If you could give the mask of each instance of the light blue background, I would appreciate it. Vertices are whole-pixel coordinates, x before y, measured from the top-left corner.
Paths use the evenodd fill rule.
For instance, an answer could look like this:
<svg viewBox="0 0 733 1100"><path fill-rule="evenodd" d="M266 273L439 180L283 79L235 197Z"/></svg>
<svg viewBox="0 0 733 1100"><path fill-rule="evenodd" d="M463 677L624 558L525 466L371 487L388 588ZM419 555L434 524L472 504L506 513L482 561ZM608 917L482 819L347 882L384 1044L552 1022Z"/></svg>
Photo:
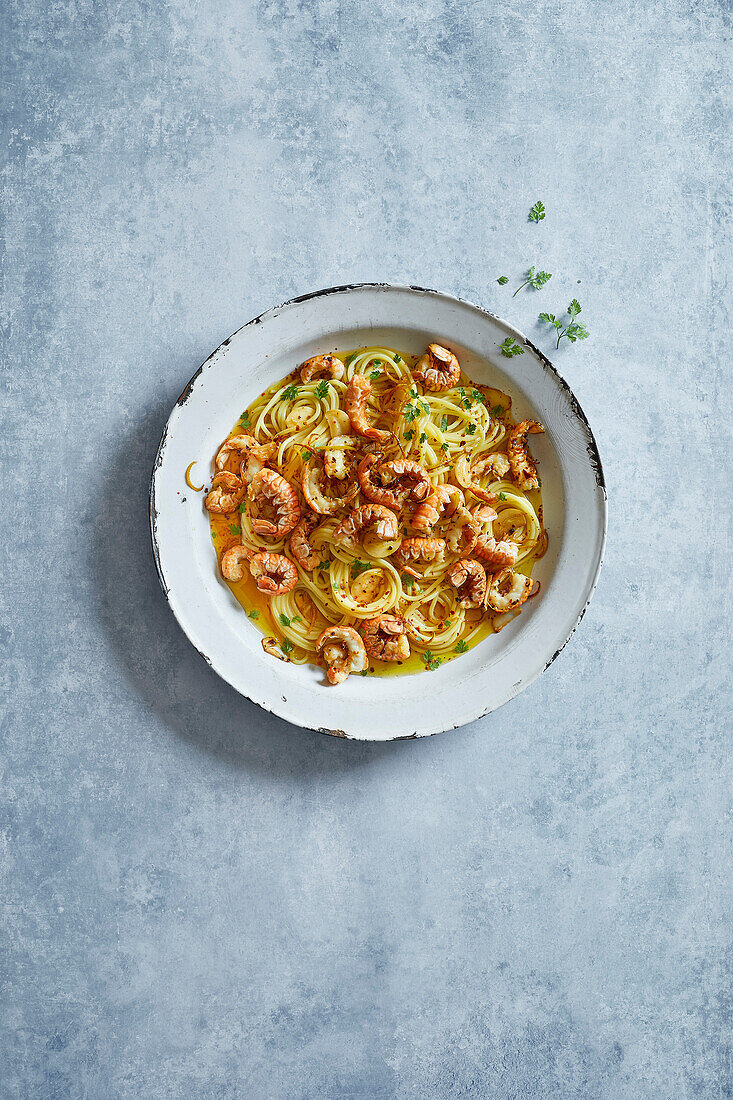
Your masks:
<svg viewBox="0 0 733 1100"><path fill-rule="evenodd" d="M728 1096L726 801L729 525L730 104L728 3L711 0L499 0L182 2L7 0L0 15L8 154L5 162L2 625L3 669L1 1095L11 1097L392 1097L715 1098ZM417 743L354 745L292 728L246 702L212 674L179 630L157 586L147 532L147 481L161 430L179 390L209 351L252 315L297 293L358 279L412 282L457 293L499 312L551 350L536 317L579 296L592 337L554 357L591 418L604 461L611 507L607 561L590 611L570 644L539 682L502 710L465 729ZM554 273L542 292L510 293L531 262ZM526 221L535 199L548 207L541 226Z"/></svg>

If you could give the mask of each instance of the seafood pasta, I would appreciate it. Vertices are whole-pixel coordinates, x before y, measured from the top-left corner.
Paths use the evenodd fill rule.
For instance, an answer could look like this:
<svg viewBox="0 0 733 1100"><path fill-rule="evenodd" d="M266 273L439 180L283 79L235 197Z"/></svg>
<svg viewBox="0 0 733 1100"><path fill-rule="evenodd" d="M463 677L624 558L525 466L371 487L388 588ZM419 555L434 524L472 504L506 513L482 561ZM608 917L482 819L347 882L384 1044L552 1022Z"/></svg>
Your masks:
<svg viewBox="0 0 733 1100"><path fill-rule="evenodd" d="M246 410L215 456L213 481L205 499L222 575L254 624L262 630L264 651L281 660L322 665L331 684L349 676L437 669L507 623L540 588L530 577L533 564L546 550L538 473L527 447L527 435L544 431L537 420L512 421L510 395L467 380L453 351L432 343L420 358L379 347L314 357L260 395Z"/></svg>

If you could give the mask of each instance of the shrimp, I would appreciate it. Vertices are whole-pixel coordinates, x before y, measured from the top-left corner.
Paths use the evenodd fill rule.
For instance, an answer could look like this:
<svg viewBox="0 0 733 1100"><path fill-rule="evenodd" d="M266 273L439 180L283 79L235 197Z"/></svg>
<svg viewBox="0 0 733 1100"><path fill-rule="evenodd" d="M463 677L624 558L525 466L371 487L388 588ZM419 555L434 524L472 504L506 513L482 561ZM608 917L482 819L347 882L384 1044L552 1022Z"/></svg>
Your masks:
<svg viewBox="0 0 733 1100"><path fill-rule="evenodd" d="M475 522L482 526L485 524L493 523L498 518L498 514L494 508L487 504L482 503L475 506L471 510L471 514Z"/></svg>
<svg viewBox="0 0 733 1100"><path fill-rule="evenodd" d="M324 451L324 470L327 477L342 481L346 479L353 470L354 460L353 456L346 454L346 450L343 446L327 445Z"/></svg>
<svg viewBox="0 0 733 1100"><path fill-rule="evenodd" d="M506 569L512 568L517 559L519 548L516 543L506 540L497 541L491 534L480 534L472 551L473 556L483 564L489 574L494 574Z"/></svg>
<svg viewBox="0 0 733 1100"><path fill-rule="evenodd" d="M406 625L402 619L393 614L384 614L365 621L362 626L364 644L368 655L376 659L389 662L402 661L408 659L410 655L410 645L406 630Z"/></svg>
<svg viewBox="0 0 733 1100"><path fill-rule="evenodd" d="M539 485L536 466L528 451L526 437L527 433L536 434L545 432L542 424L535 420L523 420L510 430L507 448L507 455L513 477L518 486L523 490L537 489Z"/></svg>
<svg viewBox="0 0 733 1100"><path fill-rule="evenodd" d="M367 404L372 389L370 381L363 375L357 373L350 381L346 389L344 397L344 407L354 431L365 438L377 442L385 442L391 437L391 433L369 425L367 421Z"/></svg>
<svg viewBox="0 0 733 1100"><path fill-rule="evenodd" d="M466 507L458 507L451 518L449 528L445 533L445 537L448 548L451 552L469 556L475 547L479 531L478 524Z"/></svg>
<svg viewBox="0 0 733 1100"><path fill-rule="evenodd" d="M415 378L421 381L426 390L436 392L449 389L457 384L460 379L460 364L454 353L448 349L438 344L430 344L424 354L416 363L412 373Z"/></svg>
<svg viewBox="0 0 733 1100"><path fill-rule="evenodd" d="M335 380L339 380L343 377L345 368L342 361L331 355L320 355L308 359L299 365L301 380L305 384L318 377L328 377Z"/></svg>
<svg viewBox="0 0 733 1100"><path fill-rule="evenodd" d="M394 512L383 506L371 503L356 508L337 526L332 535L333 541L337 543L355 543L361 531L367 527L374 526L377 537L385 541L396 539L399 531L397 518Z"/></svg>
<svg viewBox="0 0 733 1100"><path fill-rule="evenodd" d="M394 555L395 562L404 572L413 577L420 577L419 573L414 570L409 563L421 561L425 562L443 559L447 543L441 538L407 538L402 540L400 546Z"/></svg>
<svg viewBox="0 0 733 1100"><path fill-rule="evenodd" d="M249 497L257 512L252 521L252 527L257 534L274 538L280 538L290 533L299 522L301 513L300 505L296 491L286 479L271 469L263 468L255 474L250 484ZM263 515L264 508L273 516L272 520Z"/></svg>
<svg viewBox="0 0 733 1100"><path fill-rule="evenodd" d="M256 473L263 469L268 461L271 461L277 449L277 444L274 440L265 444L257 444L253 442L252 446L245 451L244 457L240 465L240 476L245 486L249 487Z"/></svg>
<svg viewBox="0 0 733 1100"><path fill-rule="evenodd" d="M221 514L233 512L238 508L244 498L246 491L246 487L239 477L229 472L224 471L219 473L213 478L211 491L207 495L204 502L208 511Z"/></svg>
<svg viewBox="0 0 733 1100"><path fill-rule="evenodd" d="M529 597L533 587L531 578L515 572L511 568L507 568L492 577L487 596L488 605L496 612L503 613L521 606Z"/></svg>
<svg viewBox="0 0 733 1100"><path fill-rule="evenodd" d="M323 650L323 657L327 667L326 672L330 684L337 684L346 680L351 672L364 672L368 667L368 655L361 637L354 628L347 626L332 626L325 629L314 644L317 651Z"/></svg>
<svg viewBox="0 0 733 1100"><path fill-rule="evenodd" d="M290 549L297 563L306 571L311 571L317 567L322 559L320 553L314 549L309 540L311 535L320 522L320 518L317 514L303 517L293 531L290 540Z"/></svg>
<svg viewBox="0 0 733 1100"><path fill-rule="evenodd" d="M364 456L357 469L357 477L363 493L372 502L392 508L400 508L407 498L419 501L425 499L431 486L427 472L418 462L402 459L381 463L381 455L372 453ZM381 485L374 481L372 474L375 464Z"/></svg>
<svg viewBox="0 0 733 1100"><path fill-rule="evenodd" d="M221 572L223 577L228 581L233 582L237 582L242 580L244 576L243 564L252 558L253 552L240 543L232 546L223 553L221 560Z"/></svg>
<svg viewBox="0 0 733 1100"><path fill-rule="evenodd" d="M464 608L478 608L483 606L486 594L487 584L486 572L480 562L472 558L464 558L454 564L447 574L447 579L456 588L460 606Z"/></svg>
<svg viewBox="0 0 733 1100"><path fill-rule="evenodd" d="M464 496L460 489L452 486L444 485L438 485L414 512L411 521L411 526L422 533L427 535L439 520L443 513L450 517L464 502Z"/></svg>
<svg viewBox="0 0 733 1100"><path fill-rule="evenodd" d="M266 551L253 554L250 563L250 572L259 590L271 596L284 594L292 590L298 582L298 576L297 569L293 562L285 555Z"/></svg>
<svg viewBox="0 0 733 1100"><path fill-rule="evenodd" d="M235 454L241 456L251 448L256 445L256 441L252 435L235 435L223 442L216 455L215 462L217 470L221 471L225 469L230 458Z"/></svg>

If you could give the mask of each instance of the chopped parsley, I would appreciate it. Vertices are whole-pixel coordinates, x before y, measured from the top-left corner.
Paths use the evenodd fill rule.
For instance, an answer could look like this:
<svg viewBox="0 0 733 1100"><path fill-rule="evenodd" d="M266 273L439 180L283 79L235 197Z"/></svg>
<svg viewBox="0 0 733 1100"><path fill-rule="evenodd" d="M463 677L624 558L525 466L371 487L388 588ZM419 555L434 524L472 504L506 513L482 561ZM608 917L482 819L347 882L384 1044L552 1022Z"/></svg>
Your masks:
<svg viewBox="0 0 733 1100"><path fill-rule="evenodd" d="M442 658L434 656L429 648L422 656L422 658L428 670L436 670L442 663Z"/></svg>
<svg viewBox="0 0 733 1100"><path fill-rule="evenodd" d="M299 387L294 384L290 384L284 389L279 398L280 401L287 400L294 400L299 395Z"/></svg>
<svg viewBox="0 0 733 1100"><path fill-rule="evenodd" d="M462 639L457 642L455 649L455 652L459 654L465 653L469 648L466 642Z"/></svg>
<svg viewBox="0 0 733 1100"><path fill-rule="evenodd" d="M371 568L370 563L355 559L351 566L352 577L357 577L363 572Z"/></svg>
<svg viewBox="0 0 733 1100"><path fill-rule="evenodd" d="M506 501L506 496L503 492L499 492L498 499L502 501Z"/></svg>
<svg viewBox="0 0 733 1100"><path fill-rule="evenodd" d="M380 378L382 372L379 370L373 370L369 376L370 380L374 381Z"/></svg>
<svg viewBox="0 0 733 1100"><path fill-rule="evenodd" d="M244 428L248 428L250 425L250 413L246 410L240 415L240 422Z"/></svg>
<svg viewBox="0 0 733 1100"><path fill-rule="evenodd" d="M443 433L448 429L448 417L444 415L441 419L440 425L440 429Z"/></svg>
<svg viewBox="0 0 733 1100"><path fill-rule="evenodd" d="M315 396L320 399L324 399L327 397L329 389L329 382L326 380L322 380L318 385L315 390Z"/></svg>
<svg viewBox="0 0 733 1100"><path fill-rule="evenodd" d="M466 431L468 435L473 435L476 431L477 426L473 421L467 426Z"/></svg>
<svg viewBox="0 0 733 1100"><path fill-rule="evenodd" d="M325 560L320 563L317 567L319 571L324 571L330 568L331 560Z"/></svg>
<svg viewBox="0 0 733 1100"><path fill-rule="evenodd" d="M291 624L291 620L282 612L279 617L281 625L285 628L289 627Z"/></svg>
<svg viewBox="0 0 733 1100"><path fill-rule="evenodd" d="M401 363L402 361L401 357L399 354L395 353L394 357L394 361L397 363Z"/></svg>
<svg viewBox="0 0 733 1100"><path fill-rule="evenodd" d="M525 349L515 342L512 337L508 337L499 345L502 355L509 358L523 354Z"/></svg>
<svg viewBox="0 0 733 1100"><path fill-rule="evenodd" d="M427 440L427 434L424 432L422 432L419 438L419 443L422 444L426 442Z"/></svg>
<svg viewBox="0 0 733 1100"><path fill-rule="evenodd" d="M292 643L286 638L281 642L280 647L283 653L288 654L292 651L293 647Z"/></svg>
<svg viewBox="0 0 733 1100"><path fill-rule="evenodd" d="M412 440L415 434L414 429L411 429L406 432L405 433L405 439L408 440Z"/></svg>
<svg viewBox="0 0 733 1100"><path fill-rule="evenodd" d="M301 453L301 457L304 461L308 461L312 456L312 452L310 450L306 450L302 452Z"/></svg>
<svg viewBox="0 0 733 1100"><path fill-rule="evenodd" d="M482 394L477 389L473 389L470 395L474 402L482 402L484 399Z"/></svg>
<svg viewBox="0 0 733 1100"><path fill-rule="evenodd" d="M441 450L445 452L448 450L448 445L447 443L443 443L441 446Z"/></svg>
<svg viewBox="0 0 733 1100"><path fill-rule="evenodd" d="M500 285L504 285L509 281L508 276L504 275L496 279L496 281Z"/></svg>
<svg viewBox="0 0 733 1100"><path fill-rule="evenodd" d="M417 419L422 412L429 414L430 410L430 406L425 400L415 398L414 404L410 403L406 404L403 410L403 417L408 423Z"/></svg>
<svg viewBox="0 0 733 1100"><path fill-rule="evenodd" d="M504 414L504 408L500 405L495 405L490 411L490 415L493 417L502 417Z"/></svg>
<svg viewBox="0 0 733 1100"><path fill-rule="evenodd" d="M545 208L542 202L538 200L531 209L529 213L529 220L533 222L538 223L545 218Z"/></svg>
<svg viewBox="0 0 733 1100"><path fill-rule="evenodd" d="M359 673L362 677L366 677L368 674L368 670L363 670Z"/></svg>
<svg viewBox="0 0 733 1100"><path fill-rule="evenodd" d="M234 536L241 535L241 527L231 524L229 526L229 530L230 534Z"/></svg>
<svg viewBox="0 0 733 1100"><path fill-rule="evenodd" d="M248 612L248 617L254 620L256 620L259 616L260 612L257 610L253 610Z"/></svg>
<svg viewBox="0 0 733 1100"><path fill-rule="evenodd" d="M246 511L246 501L243 501L239 506L238 510L239 510L240 514L244 514Z"/></svg>

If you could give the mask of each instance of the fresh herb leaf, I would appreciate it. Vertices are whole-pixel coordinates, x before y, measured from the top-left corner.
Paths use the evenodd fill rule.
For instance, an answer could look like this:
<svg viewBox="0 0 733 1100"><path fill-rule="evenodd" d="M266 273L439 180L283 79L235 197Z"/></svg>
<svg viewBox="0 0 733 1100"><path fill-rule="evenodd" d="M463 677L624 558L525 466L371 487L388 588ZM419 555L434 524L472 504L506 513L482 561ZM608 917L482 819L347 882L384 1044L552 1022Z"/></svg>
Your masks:
<svg viewBox="0 0 733 1100"><path fill-rule="evenodd" d="M423 400L418 400L418 404L426 415L430 413L430 407L427 402Z"/></svg>
<svg viewBox="0 0 733 1100"><path fill-rule="evenodd" d="M318 566L319 571L324 571L330 568L331 560L326 560L321 562Z"/></svg>
<svg viewBox="0 0 733 1100"><path fill-rule="evenodd" d="M257 610L253 610L249 612L248 613L248 617L254 620L256 620L259 616L260 612Z"/></svg>
<svg viewBox="0 0 733 1100"><path fill-rule="evenodd" d="M415 433L414 429L411 429L406 432L405 433L405 439L408 440L412 440L412 437L413 439Z"/></svg>
<svg viewBox="0 0 733 1100"><path fill-rule="evenodd" d="M571 343L588 338L589 333L584 323L576 321L581 311L580 303L574 298L569 305L567 311L570 318L569 322L565 323L552 314L542 313L538 316L542 322L552 324L557 334L556 348L559 348L560 340L566 337Z"/></svg>
<svg viewBox="0 0 733 1100"><path fill-rule="evenodd" d="M506 501L506 496L503 492L499 492L498 499L502 501Z"/></svg>
<svg viewBox="0 0 733 1100"><path fill-rule="evenodd" d="M496 279L496 281L500 285L504 285L509 281L508 276L504 275Z"/></svg>
<svg viewBox="0 0 733 1100"><path fill-rule="evenodd" d="M304 461L308 461L312 456L312 452L309 450L303 450L305 451L301 452L301 457Z"/></svg>
<svg viewBox="0 0 733 1100"><path fill-rule="evenodd" d="M476 432L477 426L475 423L471 422L466 428L466 432L468 435L472 435Z"/></svg>
<svg viewBox="0 0 733 1100"><path fill-rule="evenodd" d="M370 380L374 381L380 378L382 373L380 370L373 370L369 376Z"/></svg>
<svg viewBox="0 0 733 1100"><path fill-rule="evenodd" d="M399 354L395 353L394 357L394 361L397 363L401 363L402 361L401 357Z"/></svg>
<svg viewBox="0 0 733 1100"><path fill-rule="evenodd" d="M292 651L293 647L292 643L288 639L284 639L280 645L281 650L286 654L290 653Z"/></svg>
<svg viewBox="0 0 733 1100"><path fill-rule="evenodd" d="M322 380L318 385L315 390L315 396L320 399L325 399L328 394L329 390L329 382L326 380Z"/></svg>
<svg viewBox="0 0 733 1100"><path fill-rule="evenodd" d="M443 433L448 429L448 417L444 415L441 419L440 425L440 429Z"/></svg>
<svg viewBox="0 0 733 1100"><path fill-rule="evenodd" d="M380 359L375 358L372 361L374 367L381 367L382 363Z"/></svg>
<svg viewBox="0 0 733 1100"><path fill-rule="evenodd" d="M291 621L284 613L280 613L279 620L282 626L285 628L289 627L291 625Z"/></svg>
<svg viewBox="0 0 733 1100"><path fill-rule="evenodd" d="M523 354L525 349L516 343L512 337L508 337L499 345L502 355L508 358Z"/></svg>
<svg viewBox="0 0 733 1100"><path fill-rule="evenodd" d="M490 415L496 418L504 416L504 408L500 405L495 405L490 411Z"/></svg>
<svg viewBox="0 0 733 1100"><path fill-rule="evenodd" d="M427 440L427 434L424 432L422 432L419 438L419 442L420 444L424 444Z"/></svg>
<svg viewBox="0 0 733 1100"><path fill-rule="evenodd" d="M241 535L241 527L231 524L229 526L229 530L230 534L234 536Z"/></svg>
<svg viewBox="0 0 733 1100"><path fill-rule="evenodd" d="M368 674L368 670L363 670L359 673L362 677L366 677Z"/></svg>
<svg viewBox="0 0 733 1100"><path fill-rule="evenodd" d="M441 446L441 450L445 452L448 450L448 445L447 443L443 443Z"/></svg>
<svg viewBox="0 0 733 1100"><path fill-rule="evenodd" d="M250 425L250 413L246 410L240 415L240 422L244 428L248 428Z"/></svg>
<svg viewBox="0 0 733 1100"><path fill-rule="evenodd" d="M430 650L426 650L422 657L427 669L430 670L436 670L442 663L442 658L434 656Z"/></svg>
<svg viewBox="0 0 733 1100"><path fill-rule="evenodd" d="M544 271L536 272L533 265L529 270L526 278L514 292L513 297L516 296L523 287L529 284L535 289L540 290L553 275Z"/></svg>
<svg viewBox="0 0 733 1100"><path fill-rule="evenodd" d="M529 220L538 223L545 218L545 208L542 202L538 200L531 209L529 215Z"/></svg>
<svg viewBox="0 0 733 1100"><path fill-rule="evenodd" d="M484 398L480 391L479 391L474 388L471 392L471 397L474 402L483 402Z"/></svg>
<svg viewBox="0 0 733 1100"><path fill-rule="evenodd" d="M240 514L244 514L246 511L246 501L243 501L239 506L238 510Z"/></svg>
<svg viewBox="0 0 733 1100"><path fill-rule="evenodd" d="M461 654L467 652L469 648L466 642L462 639L457 642L455 649L455 653Z"/></svg>
<svg viewBox="0 0 733 1100"><path fill-rule="evenodd" d="M356 559L351 566L352 577L357 577L363 572L371 568L369 563Z"/></svg>
<svg viewBox="0 0 733 1100"><path fill-rule="evenodd" d="M299 387L294 384L291 384L284 389L279 398L280 401L287 400L294 400L299 395Z"/></svg>

